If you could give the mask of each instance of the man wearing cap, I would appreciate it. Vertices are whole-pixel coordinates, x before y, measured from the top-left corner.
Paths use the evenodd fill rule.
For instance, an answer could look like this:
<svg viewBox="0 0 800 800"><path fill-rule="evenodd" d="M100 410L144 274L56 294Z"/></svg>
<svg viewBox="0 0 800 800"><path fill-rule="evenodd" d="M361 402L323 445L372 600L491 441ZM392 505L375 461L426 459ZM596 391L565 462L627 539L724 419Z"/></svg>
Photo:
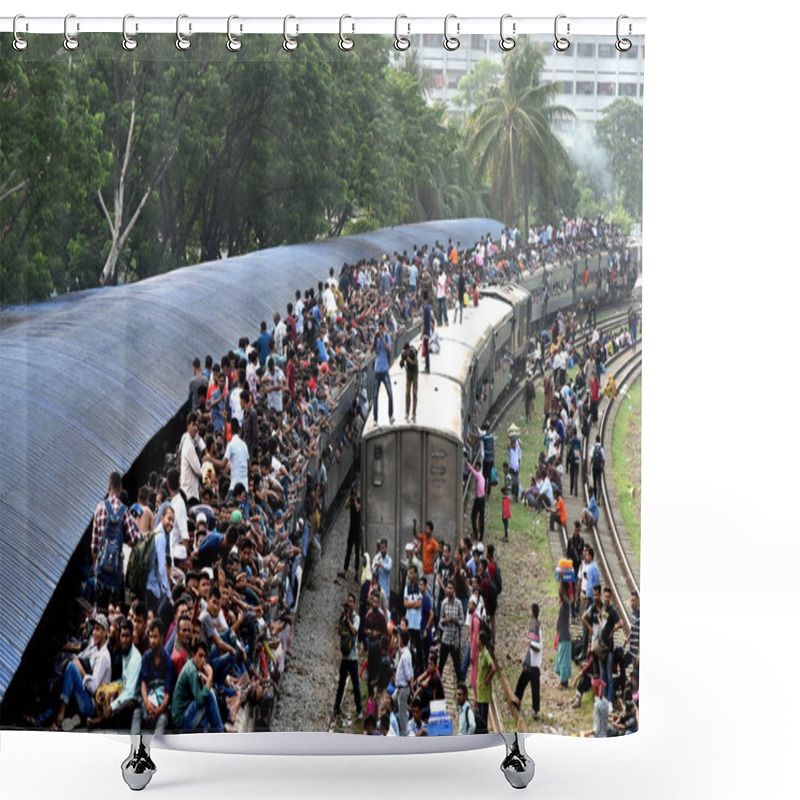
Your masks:
<svg viewBox="0 0 800 800"><path fill-rule="evenodd" d="M90 718L95 710L94 698L98 688L103 684L109 682L111 677L111 658L107 644L109 625L107 618L104 614L99 614L89 620L92 626L92 642L67 665L60 697L61 703L51 730L61 729L67 731L74 729L80 722L81 718ZM65 721L67 705L74 697L79 713ZM85 669L83 662L88 660L89 670Z"/></svg>
<svg viewBox="0 0 800 800"><path fill-rule="evenodd" d="M380 319L378 323L378 331L374 338L371 350L375 354L374 369L375 387L373 407L373 418L376 425L378 420L378 399L381 385L385 386L388 397L390 425L394 423L393 408L393 396L389 374L389 366L392 344L391 337L386 333L384 321Z"/></svg>

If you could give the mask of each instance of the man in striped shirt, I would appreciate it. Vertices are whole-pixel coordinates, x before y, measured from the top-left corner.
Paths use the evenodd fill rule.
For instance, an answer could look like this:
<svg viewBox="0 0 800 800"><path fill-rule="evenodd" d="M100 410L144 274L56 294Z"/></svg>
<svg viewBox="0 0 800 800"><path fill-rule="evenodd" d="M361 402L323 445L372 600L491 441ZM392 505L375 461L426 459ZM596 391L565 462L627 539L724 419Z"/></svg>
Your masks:
<svg viewBox="0 0 800 800"><path fill-rule="evenodd" d="M465 465L475 480L475 498L473 504L471 515L471 519L473 535L473 539L478 538L482 541L484 533L485 517L485 503L486 481L482 472L480 463L477 469L470 464L468 459L465 459ZM480 528L478 533L477 521L479 515L480 517Z"/></svg>
<svg viewBox="0 0 800 800"><path fill-rule="evenodd" d="M638 663L639 657L640 612L640 599L637 591L634 590L631 594L631 625L630 632L625 643L628 647L630 653L634 660L634 663Z"/></svg>
<svg viewBox="0 0 800 800"><path fill-rule="evenodd" d="M441 631L441 646L438 667L442 674L448 655L451 655L457 684L462 680L460 669L461 664L460 635L461 628L464 623L464 616L463 605L455 596L455 586L453 580L448 580L446 587L446 597L441 606L439 621L439 627Z"/></svg>

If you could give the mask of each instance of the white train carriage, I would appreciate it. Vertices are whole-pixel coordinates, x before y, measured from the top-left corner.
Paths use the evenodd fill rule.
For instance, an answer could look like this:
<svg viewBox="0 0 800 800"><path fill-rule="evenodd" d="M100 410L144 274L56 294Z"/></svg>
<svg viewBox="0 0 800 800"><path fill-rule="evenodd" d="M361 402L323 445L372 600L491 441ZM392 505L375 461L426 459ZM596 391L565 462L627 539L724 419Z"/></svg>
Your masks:
<svg viewBox="0 0 800 800"><path fill-rule="evenodd" d="M439 328L441 351L431 355L431 373L424 373L424 358L419 357L418 402L415 422L404 422L405 373L397 361L390 369L390 380L393 392L395 423L390 425L387 398L381 389L377 424L371 416L362 433L362 541L366 552L374 554L377 543L384 537L389 541L388 552L398 565L403 560L405 543L412 538L413 520L434 520L437 540L455 543L461 537L463 524L462 477L463 443L472 420L482 420L507 383L507 364L502 357L506 352L512 359L515 340L514 310L507 301L496 297L484 297L477 308L466 309L463 323ZM392 591L399 593L401 570L392 573ZM410 344L419 349L422 341L418 335ZM511 289L508 296L520 299Z"/></svg>

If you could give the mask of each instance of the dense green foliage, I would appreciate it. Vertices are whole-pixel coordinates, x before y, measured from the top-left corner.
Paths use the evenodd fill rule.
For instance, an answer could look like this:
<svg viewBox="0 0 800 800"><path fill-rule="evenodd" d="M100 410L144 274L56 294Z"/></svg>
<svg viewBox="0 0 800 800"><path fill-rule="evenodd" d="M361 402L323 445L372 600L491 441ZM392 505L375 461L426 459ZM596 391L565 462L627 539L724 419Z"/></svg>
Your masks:
<svg viewBox="0 0 800 800"><path fill-rule="evenodd" d="M516 46L504 59L502 80L488 89L486 99L475 108L467 123L468 145L476 160L479 175L486 175L491 182L492 212L508 223L523 222L527 231L530 208L534 203L546 219L553 219L561 207L558 188L563 172L571 172L572 168L566 150L553 131L553 122L574 117L572 111L565 107L552 104L559 91L554 84L541 84L540 79L544 58L541 46L521 37Z"/></svg>
<svg viewBox="0 0 800 800"><path fill-rule="evenodd" d="M143 37L134 53L124 52L117 37L95 36L72 55L52 49L13 55L0 62L0 301L23 302L104 283L139 279L183 265L343 232L348 227L361 228L485 212L469 173L465 178L460 136L446 124L444 108L427 105L414 71L390 68L386 39L365 37L352 52L341 53L332 37L305 36L297 53L285 54L273 36L249 40L240 55L228 54L218 37L195 37L191 49L181 54L162 39Z"/></svg>
<svg viewBox="0 0 800 800"><path fill-rule="evenodd" d="M643 137L643 106L626 97L617 99L602 111L602 118L596 125L598 139L609 154L617 189L624 209L635 219L641 219L642 211Z"/></svg>
<svg viewBox="0 0 800 800"><path fill-rule="evenodd" d="M384 37L363 37L352 51L342 54L334 37L306 35L296 53L284 53L277 37L253 37L237 55L228 52L219 36L195 36L190 50L179 53L167 38L142 36L136 51L124 52L117 36L92 35L76 52L67 53L49 37L35 38L26 53L6 53L0 64L0 303L24 302L108 283L138 280L181 266L245 253L260 248L429 219L492 214L510 224L526 224L534 209L538 220L589 212L597 205L552 129L555 122L573 115L554 103L557 89L540 81L543 58L540 48L522 38L500 66L485 64L462 89L467 107L477 103L465 126L428 98L433 75L413 50L399 58ZM630 111L608 114L599 140L609 149L625 210L636 218L636 154L626 158Z"/></svg>

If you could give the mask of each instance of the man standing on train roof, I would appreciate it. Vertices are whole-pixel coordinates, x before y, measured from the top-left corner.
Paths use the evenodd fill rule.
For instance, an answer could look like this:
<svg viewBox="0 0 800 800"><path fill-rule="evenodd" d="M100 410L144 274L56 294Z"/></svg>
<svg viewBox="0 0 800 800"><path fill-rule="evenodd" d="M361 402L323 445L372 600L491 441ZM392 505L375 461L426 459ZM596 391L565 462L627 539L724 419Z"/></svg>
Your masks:
<svg viewBox="0 0 800 800"><path fill-rule="evenodd" d="M430 374L430 344L432 329L432 314L429 299L429 294L427 290L423 290L423 345L425 353L425 373Z"/></svg>
<svg viewBox="0 0 800 800"><path fill-rule="evenodd" d="M406 373L405 416L405 421L409 423L409 414L410 408L412 413L411 418L411 422L416 422L416 415L418 391L418 362L416 349L409 342L405 342L400 358L400 366L404 368ZM413 406L411 400L413 394Z"/></svg>
<svg viewBox="0 0 800 800"><path fill-rule="evenodd" d="M384 384L388 396L390 425L394 423L393 408L393 397L391 385L389 378L389 364L392 345L391 337L386 333L384 320L380 319L378 323L378 331L374 338L371 351L375 353L374 371L375 379L375 388L373 406L373 418L376 425L378 421L378 402L380 386Z"/></svg>

